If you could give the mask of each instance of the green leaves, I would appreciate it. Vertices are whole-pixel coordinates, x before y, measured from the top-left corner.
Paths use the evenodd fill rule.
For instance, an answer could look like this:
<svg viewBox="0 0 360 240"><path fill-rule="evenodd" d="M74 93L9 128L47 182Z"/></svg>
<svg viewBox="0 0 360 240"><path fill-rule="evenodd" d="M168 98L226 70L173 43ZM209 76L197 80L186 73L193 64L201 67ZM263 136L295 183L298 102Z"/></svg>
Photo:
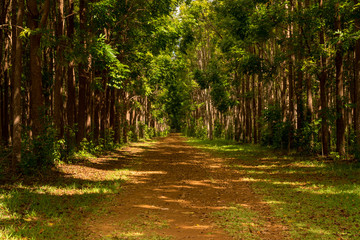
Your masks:
<svg viewBox="0 0 360 240"><path fill-rule="evenodd" d="M104 70L107 71L109 77L109 81L108 85L115 88L120 89L122 86L122 80L126 78L130 74L129 66L122 63L117 59L118 52L112 48L109 44L105 43L105 35L100 35L93 43L90 50L91 54L95 61L95 66L98 71Z"/></svg>

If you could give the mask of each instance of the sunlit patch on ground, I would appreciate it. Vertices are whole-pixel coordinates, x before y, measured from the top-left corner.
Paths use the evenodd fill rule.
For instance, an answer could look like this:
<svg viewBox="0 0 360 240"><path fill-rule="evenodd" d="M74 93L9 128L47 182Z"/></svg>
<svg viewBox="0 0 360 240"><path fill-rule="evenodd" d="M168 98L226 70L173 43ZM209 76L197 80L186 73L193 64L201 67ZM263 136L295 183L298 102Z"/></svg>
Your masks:
<svg viewBox="0 0 360 240"><path fill-rule="evenodd" d="M222 147L214 142L193 140L194 143L201 144L200 147L213 151L226 157L230 154L229 164L243 176L241 180L251 183L256 192L262 195L265 201L271 206L277 217L281 218L284 224L289 225L289 239L360 239L360 164L341 162L326 162L313 158L306 158L299 156L285 156L258 146L246 145L240 146L234 143L230 146Z"/></svg>

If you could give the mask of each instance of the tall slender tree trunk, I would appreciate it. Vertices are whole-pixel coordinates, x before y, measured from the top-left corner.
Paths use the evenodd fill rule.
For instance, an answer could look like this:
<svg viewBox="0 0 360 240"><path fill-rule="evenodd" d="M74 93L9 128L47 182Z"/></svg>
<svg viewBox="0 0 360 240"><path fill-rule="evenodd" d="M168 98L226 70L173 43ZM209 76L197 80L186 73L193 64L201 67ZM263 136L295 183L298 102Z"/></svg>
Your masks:
<svg viewBox="0 0 360 240"><path fill-rule="evenodd" d="M21 84L22 62L22 43L19 35L21 31L20 27L16 27L16 41L13 46L15 49L15 56L13 68L12 87L13 92L12 96L13 114L13 126L12 141L13 149L12 166L13 170L17 169L18 164L21 160L21 115L22 111L21 102ZM22 26L23 21L24 7L24 0L18 0L17 4L13 3L13 7L18 6L17 16L16 23L17 26Z"/></svg>
<svg viewBox="0 0 360 240"><path fill-rule="evenodd" d="M288 68L288 74L287 79L288 77L289 95L289 107L288 116L287 118L291 126L288 139L288 152L292 148L294 139L294 132L295 126L294 128L295 116L294 95L294 68L295 56L293 52L287 62ZM293 37L294 27L293 23L288 24L287 37L288 41L291 41L292 37ZM294 11L294 7L292 3L291 2L290 6L287 6L289 14ZM289 42L288 50L292 48Z"/></svg>
<svg viewBox="0 0 360 240"><path fill-rule="evenodd" d="M337 139L336 144L336 148L337 152L341 155L345 155L345 125L344 112L343 99L344 95L343 70L343 52L342 43L340 39L336 44L336 54L335 58L336 74L336 111L337 115L336 124L336 137ZM341 31L341 17L339 11L339 3L337 3L337 13L335 21L335 26L336 30Z"/></svg>
<svg viewBox="0 0 360 240"><path fill-rule="evenodd" d="M246 142L247 138L246 131L247 126L246 123L247 118L246 117L246 105L245 88L245 78L244 76L241 82L241 95L239 96L243 96L241 98L241 112L240 125L243 126L239 129L241 129L242 139L243 142Z"/></svg>
<svg viewBox="0 0 360 240"><path fill-rule="evenodd" d="M93 137L95 142L98 142L100 135L100 130L101 122L100 124L101 114L100 116L101 110L101 94L99 90L96 90L94 94L94 102L93 123Z"/></svg>
<svg viewBox="0 0 360 240"><path fill-rule="evenodd" d="M67 97L66 106L67 124L68 126L67 131L67 135L69 150L70 151L75 147L76 143L74 133L74 126L77 121L76 114L77 113L76 108L76 100L75 77L75 65L74 60L70 60L68 64L67 73ZM74 4L73 0L68 0L67 5L68 11L67 26L67 30L68 46L73 47L72 39L73 39L75 27L74 24Z"/></svg>
<svg viewBox="0 0 360 240"><path fill-rule="evenodd" d="M1 129L2 137L2 142L5 146L9 144L9 139L10 135L9 130L9 97L10 99L9 92L9 85L10 81L9 70L9 65L10 67L9 61L5 61L4 66L4 79L2 92L1 105L1 114L2 120L1 118L2 127L1 125L2 131ZM10 50L9 47L10 43L7 41L5 45L5 51L6 51L8 55Z"/></svg>
<svg viewBox="0 0 360 240"><path fill-rule="evenodd" d="M246 114L246 142L250 143L252 142L252 138L251 134L252 130L251 119L251 106L250 87L250 80L251 76L247 75L246 76L244 80L246 81L245 86L245 96Z"/></svg>
<svg viewBox="0 0 360 240"><path fill-rule="evenodd" d="M101 103L102 101L101 108L101 118L100 135L104 140L107 133L107 130L110 130L109 123L109 101L110 95L109 97L110 91L109 87L108 89L106 82L108 81L105 79L103 81L103 88L104 90L102 96Z"/></svg>
<svg viewBox="0 0 360 240"><path fill-rule="evenodd" d="M354 125L356 136L356 148L357 156L356 156L360 161L360 40L359 38L356 42L355 53L355 87L354 95L355 101L354 122L355 127ZM360 18L358 14L355 20L355 27L357 31L360 31ZM358 0L354 0L354 4L358 4ZM358 12L359 14L359 9Z"/></svg>
<svg viewBox="0 0 360 240"><path fill-rule="evenodd" d="M32 129L32 133L33 137L37 137L42 132L44 124L43 118L44 110L44 97L42 91L42 64L40 52L40 43L42 35L38 32L37 32L30 35L30 73L31 89L30 93L31 99L31 111ZM50 9L50 0L45 1L42 6L42 12L41 17L38 9L38 5L36 0L27 0L28 14L28 22L30 29L34 31L40 29L44 28L47 20Z"/></svg>
<svg viewBox="0 0 360 240"><path fill-rule="evenodd" d="M257 127L257 123L256 123L258 119L257 116L257 112L256 101L255 92L256 88L255 83L255 74L252 79L252 91L253 93L252 98L252 102L253 118L252 117L253 123L253 129L254 143L257 144L258 142Z"/></svg>
<svg viewBox="0 0 360 240"><path fill-rule="evenodd" d="M313 112L314 112L313 108L313 104L312 87L312 82L311 75L307 73L305 75L306 82L307 104L307 113L306 111L307 120L308 122L312 122L313 118ZM310 0L305 0L305 9L308 9L310 6ZM308 27L305 23L305 25L303 28L303 30L308 29ZM308 39L304 39L305 41Z"/></svg>
<svg viewBox="0 0 360 240"><path fill-rule="evenodd" d="M86 113L87 108L86 103L87 98L86 94L87 90L87 77L86 64L82 63L78 64L79 84L79 93L78 100L79 98L78 109L78 124L77 143L79 144L86 136L86 129L87 111ZM80 25L80 44L85 53L85 42L86 20L86 16L87 0L80 0L79 3Z"/></svg>
<svg viewBox="0 0 360 240"><path fill-rule="evenodd" d="M59 138L62 138L64 134L64 113L62 95L63 78L64 74L63 59L63 42L62 38L64 34L64 0L57 0L57 5L55 5L57 11L56 34L57 39L59 43L56 48L55 69L55 75L54 98L54 118L55 126L57 130Z"/></svg>
<svg viewBox="0 0 360 240"><path fill-rule="evenodd" d="M321 110L320 114L321 118L321 135L322 151L322 155L326 157L329 153L329 135L327 119L328 105L327 93L326 92L327 73L326 69L327 65L327 57L323 54L320 58L320 62L321 72L319 77L320 83L320 100ZM321 30L319 34L320 41L320 45L324 46L325 42L325 35L323 30ZM323 0L319 0L319 5L322 10L323 7Z"/></svg>
<svg viewBox="0 0 360 240"><path fill-rule="evenodd" d="M288 145L288 150L290 150L292 148L294 139L294 131L295 127L294 126L295 116L294 97L294 74L293 72L294 66L293 66L295 55L292 55L289 60L288 63L288 71L289 91L289 104L288 121L289 121L291 125L291 129L289 134Z"/></svg>

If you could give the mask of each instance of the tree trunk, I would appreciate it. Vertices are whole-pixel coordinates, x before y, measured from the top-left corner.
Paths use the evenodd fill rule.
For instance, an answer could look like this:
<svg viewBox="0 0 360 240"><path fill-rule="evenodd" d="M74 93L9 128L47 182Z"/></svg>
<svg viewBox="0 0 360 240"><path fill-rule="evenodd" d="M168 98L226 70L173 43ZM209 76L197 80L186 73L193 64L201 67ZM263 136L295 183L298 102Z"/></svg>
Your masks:
<svg viewBox="0 0 360 240"><path fill-rule="evenodd" d="M2 119L1 123L2 123L1 129L2 127L1 133L2 131L2 144L7 145L9 144L9 134L10 136L9 129L9 97L10 99L9 92L9 84L10 80L9 71L9 65L10 65L8 61L5 61L4 68L4 79L2 92L1 105L1 114ZM6 51L10 51L9 42L7 42L6 45Z"/></svg>
<svg viewBox="0 0 360 240"><path fill-rule="evenodd" d="M86 126L87 114L86 110L87 110L86 102L87 98L86 94L87 90L87 77L86 64L82 63L78 64L79 82L79 95L78 100L79 98L78 111L78 122L77 145L86 137ZM86 19L86 14L87 0L80 0L79 4L80 24L80 44L85 53L85 41Z"/></svg>
<svg viewBox="0 0 360 240"><path fill-rule="evenodd" d="M294 69L295 55L291 54L290 58L289 58L287 63L288 65L288 77L289 95L289 105L288 120L291 125L291 128L289 133L288 144L288 152L293 146L294 136L294 132L295 126L294 128L295 117L294 96ZM292 41L290 39L293 37L294 27L292 22L288 27L287 35L288 41ZM288 6L288 11L294 11L293 6L292 4L292 6ZM291 48L289 44L288 49L290 49Z"/></svg>
<svg viewBox="0 0 360 240"><path fill-rule="evenodd" d="M355 53L355 85L354 97L355 99L355 103L354 120L355 118L354 125L356 136L356 156L359 161L360 159L360 40L359 38L356 42ZM360 18L358 14L355 20L355 25L356 31L360 31ZM358 4L358 0L354 0L354 4Z"/></svg>
<svg viewBox="0 0 360 240"><path fill-rule="evenodd" d="M320 62L321 72L319 77L320 83L320 98L321 110L320 114L321 118L321 135L322 151L322 155L326 157L329 153L329 136L327 119L328 105L327 95L326 90L327 74L326 69L327 63L327 59L323 54L320 58ZM319 34L320 41L320 45L324 46L325 42L325 35L323 30L321 30ZM319 0L319 5L322 10L323 4L323 0Z"/></svg>
<svg viewBox="0 0 360 240"><path fill-rule="evenodd" d="M253 127L254 143L257 144L258 142L257 127L257 123L256 123L258 119L257 116L257 112L256 101L255 92L256 88L255 83L255 74L252 79L252 90L253 94L252 98L253 116L252 121L253 119Z"/></svg>
<svg viewBox="0 0 360 240"><path fill-rule="evenodd" d="M63 41L59 40L64 36L64 0L57 0L57 6L55 6L57 11L56 34L57 39L59 42L56 48L55 69L55 75L54 98L54 119L55 125L59 138L62 138L64 134L64 121L63 112L64 112L63 108L62 91L64 70L63 65Z"/></svg>
<svg viewBox="0 0 360 240"><path fill-rule="evenodd" d="M72 58L68 64L67 73L67 99L66 103L67 127L67 131L68 151L72 151L76 144L75 134L75 124L77 121L76 113L77 113L76 109L76 105L75 72L75 63ZM68 7L67 5L68 10L67 14L69 15L67 19L67 30L68 46L73 47L72 38L73 40L75 26L74 25L74 4L73 0L68 0Z"/></svg>
<svg viewBox="0 0 360 240"><path fill-rule="evenodd" d="M12 167L14 172L21 160L21 114L22 110L21 103L21 84L22 62L22 42L19 36L21 29L17 27L16 30L16 41L14 44L15 52L15 56L13 68L13 73L12 86L13 92L12 97L13 97L12 101L13 109L13 125L12 142L13 148ZM22 26L23 21L24 7L24 0L18 0L17 4L13 3L13 7L18 6L17 16L16 23L17 26Z"/></svg>
<svg viewBox="0 0 360 240"><path fill-rule="evenodd" d="M101 127L100 120L100 113L101 109L100 105L101 101L101 98L99 90L96 90L94 94L94 105L93 122L93 137L95 142L98 142L100 134L100 125Z"/></svg>
<svg viewBox="0 0 360 240"><path fill-rule="evenodd" d="M34 138L41 134L44 124L44 118L43 113L45 105L44 104L44 97L42 91L42 67L40 51L40 42L42 37L41 33L37 32L30 35L30 70L31 92L30 91L31 99L31 110L32 130L32 134ZM40 29L44 28L47 20L50 9L50 0L46 0L43 4L41 18L37 5L38 5L36 0L27 0L28 14L28 20L30 29L34 31L40 28Z"/></svg>
<svg viewBox="0 0 360 240"><path fill-rule="evenodd" d="M341 155L345 155L345 127L344 112L343 99L344 95L343 76L343 54L342 43L340 39L336 44L336 54L335 58L336 74L336 111L337 115L336 124L336 139L337 137L336 146L336 151ZM339 11L339 3L337 3L337 14L335 22L335 26L336 30L341 31L341 17Z"/></svg>
<svg viewBox="0 0 360 240"><path fill-rule="evenodd" d="M246 124L246 142L250 143L252 142L251 135L252 128L251 123L251 106L250 87L250 80L251 76L246 75L246 76L244 79L244 81L246 81L245 85L246 87L245 92L245 96L246 114L245 118Z"/></svg>

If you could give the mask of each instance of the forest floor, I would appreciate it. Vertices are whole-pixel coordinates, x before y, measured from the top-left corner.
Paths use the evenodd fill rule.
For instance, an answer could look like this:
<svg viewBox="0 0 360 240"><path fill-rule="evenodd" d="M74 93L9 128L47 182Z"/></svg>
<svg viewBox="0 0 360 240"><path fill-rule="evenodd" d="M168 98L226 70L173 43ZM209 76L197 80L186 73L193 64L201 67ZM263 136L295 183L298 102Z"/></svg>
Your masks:
<svg viewBox="0 0 360 240"><path fill-rule="evenodd" d="M135 157L132 168L128 173L129 178L127 183L123 186L123 192L111 200L104 214L100 217L95 213L84 220L84 231L89 232L88 239L206 239L234 239L217 224L219 218L230 209L236 210L239 206L258 213L255 217L244 212L242 216L234 215L235 221L242 221L238 218L247 218L253 225L261 223L261 229L254 226L245 228L242 236L248 239L284 239L286 229L272 213L268 205L251 189L249 182L241 180L243 176L233 169L227 168L226 159L218 157L194 147L186 143L186 138L174 134L149 145L136 144L121 150L129 156ZM121 167L117 161L106 161L96 165L105 171ZM246 224L245 221L237 224Z"/></svg>

